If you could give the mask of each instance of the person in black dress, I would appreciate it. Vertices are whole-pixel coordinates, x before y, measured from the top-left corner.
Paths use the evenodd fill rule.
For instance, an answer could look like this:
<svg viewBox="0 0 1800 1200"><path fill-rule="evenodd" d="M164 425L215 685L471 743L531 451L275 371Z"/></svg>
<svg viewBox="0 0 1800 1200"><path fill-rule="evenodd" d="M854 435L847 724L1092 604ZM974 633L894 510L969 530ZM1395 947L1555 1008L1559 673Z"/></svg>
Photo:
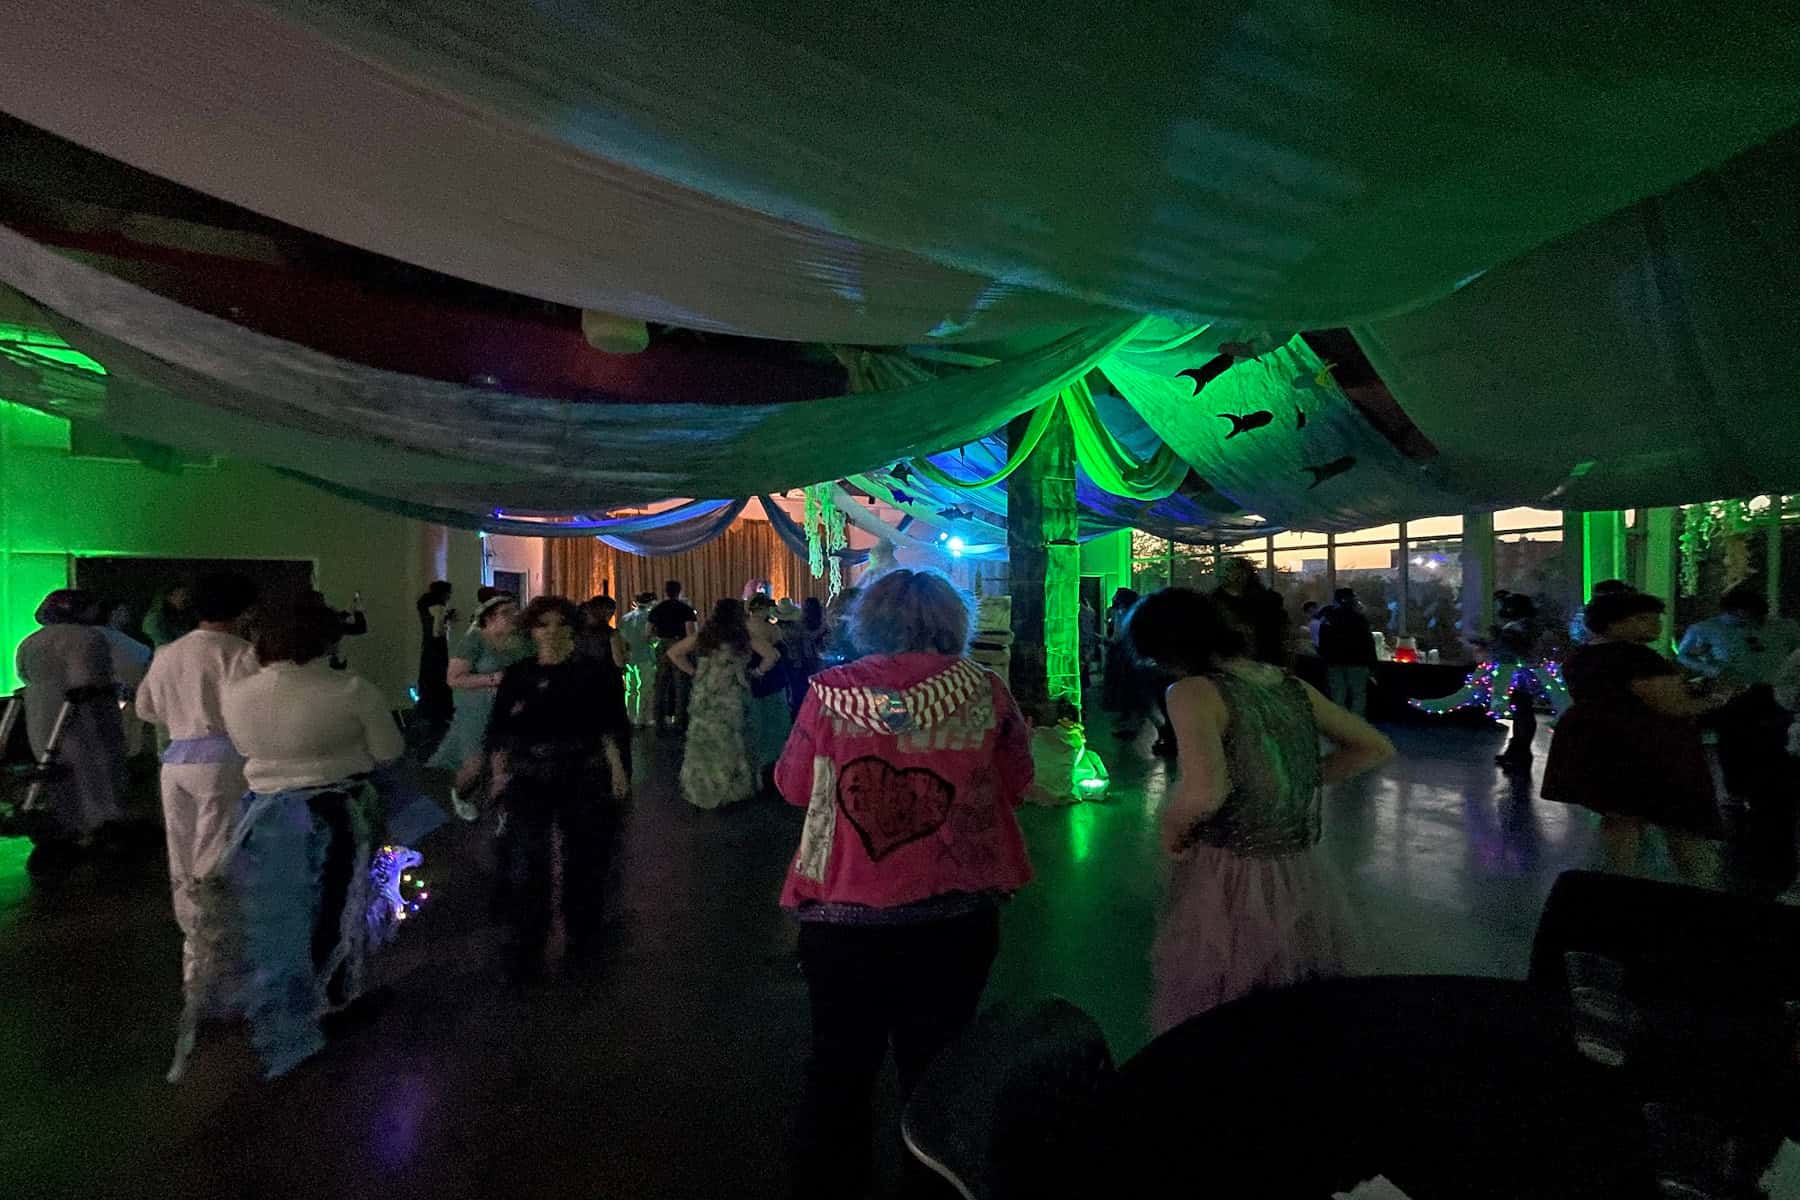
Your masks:
<svg viewBox="0 0 1800 1200"><path fill-rule="evenodd" d="M1647 824L1662 828L1678 872L1690 883L1710 884L1716 876L1716 856L1709 840L1720 836L1712 779L1696 718L1718 702L1689 695L1677 668L1649 647L1660 635L1663 600L1640 592L1597 595L1583 613L1590 641L1575 651L1564 666L1564 679L1575 705L1559 721L1552 740L1541 793L1546 799L1587 807L1600 814L1599 841L1605 869L1630 874L1636 869Z"/></svg>
<svg viewBox="0 0 1800 1200"><path fill-rule="evenodd" d="M448 725L454 710L454 702L447 681L449 654L448 632L457 615L450 603L453 589L449 581L437 580L415 602L421 629L421 646L415 710L417 717L430 728L439 730Z"/></svg>
<svg viewBox="0 0 1800 1200"><path fill-rule="evenodd" d="M568 599L551 596L532 600L519 622L534 644L536 655L505 669L485 739L496 791L505 821L501 858L508 874L498 903L510 930L505 970L513 982L528 982L541 977L553 906L551 863L554 835L560 835L560 871L568 966L589 964L597 948L608 869L628 779L617 731L628 726L618 676L574 650L581 614Z"/></svg>

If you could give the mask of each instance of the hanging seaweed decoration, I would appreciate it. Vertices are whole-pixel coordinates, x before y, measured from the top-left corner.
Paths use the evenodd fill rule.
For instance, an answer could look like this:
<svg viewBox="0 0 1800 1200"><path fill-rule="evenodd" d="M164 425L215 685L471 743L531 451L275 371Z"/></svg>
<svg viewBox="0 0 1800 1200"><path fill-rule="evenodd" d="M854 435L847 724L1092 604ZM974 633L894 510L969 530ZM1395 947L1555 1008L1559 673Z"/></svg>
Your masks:
<svg viewBox="0 0 1800 1200"><path fill-rule="evenodd" d="M811 576L816 579L825 574L825 541L822 520L824 505L829 502L830 485L826 484L814 484L805 488L804 528L808 546L808 563Z"/></svg>
<svg viewBox="0 0 1800 1200"><path fill-rule="evenodd" d="M1699 593L1705 560L1716 541L1724 541L1723 571L1725 587L1740 582L1752 574L1748 536L1755 527L1779 523L1790 496L1761 495L1750 499L1719 500L1682 506L1682 529L1679 541L1681 574L1681 591L1684 596L1693 596Z"/></svg>
<svg viewBox="0 0 1800 1200"><path fill-rule="evenodd" d="M1684 506L1681 511L1681 531L1679 537L1680 563L1680 588L1682 596L1691 597L1698 593L1700 573L1704 551L1702 532L1702 518L1697 510L1701 506Z"/></svg>
<svg viewBox="0 0 1800 1200"><path fill-rule="evenodd" d="M846 516L836 505L834 496L828 491L822 501L822 518L829 555L829 570L828 599L836 599L842 589L844 560L841 551L847 546L846 525Z"/></svg>

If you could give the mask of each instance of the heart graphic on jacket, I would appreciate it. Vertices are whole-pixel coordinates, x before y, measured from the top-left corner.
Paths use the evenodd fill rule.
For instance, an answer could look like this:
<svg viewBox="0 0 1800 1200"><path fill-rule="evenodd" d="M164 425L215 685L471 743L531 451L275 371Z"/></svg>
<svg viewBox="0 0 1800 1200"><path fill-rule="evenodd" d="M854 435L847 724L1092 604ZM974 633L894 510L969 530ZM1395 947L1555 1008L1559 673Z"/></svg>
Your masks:
<svg viewBox="0 0 1800 1200"><path fill-rule="evenodd" d="M863 757L846 764L839 773L837 792L838 804L859 835L871 860L879 861L899 847L928 836L943 825L955 800L954 788L947 780L925 768L898 769L876 757Z"/></svg>

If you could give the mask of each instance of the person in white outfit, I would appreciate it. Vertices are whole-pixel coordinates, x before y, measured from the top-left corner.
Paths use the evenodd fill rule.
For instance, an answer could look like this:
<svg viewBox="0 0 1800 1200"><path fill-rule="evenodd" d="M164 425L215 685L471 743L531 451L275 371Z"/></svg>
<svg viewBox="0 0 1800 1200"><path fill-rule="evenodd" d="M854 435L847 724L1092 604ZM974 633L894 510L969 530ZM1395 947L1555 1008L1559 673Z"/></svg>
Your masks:
<svg viewBox="0 0 1800 1200"><path fill-rule="evenodd" d="M256 672L258 666L249 643L239 636L241 621L256 599L255 585L240 575L220 575L202 579L193 593L198 625L194 630L159 648L135 695L138 716L165 729L170 740L162 756L161 795L175 917L184 934L183 987L192 985L195 968L199 881L210 872L233 833L246 786L242 759L227 735L221 708L225 685Z"/></svg>
<svg viewBox="0 0 1800 1200"><path fill-rule="evenodd" d="M254 1044L271 1079L283 1073L324 1046L320 1017L352 1004L367 987L366 963L377 939L372 920L370 867L384 823L373 772L401 758L405 744L386 696L354 672L332 670L327 655L341 633L337 615L313 603L290 610L259 614L254 648L262 669L225 687L221 708L226 730L245 761L245 778L252 793L222 870L232 881L237 920L241 923L249 983L240 993Z"/></svg>
<svg viewBox="0 0 1800 1200"><path fill-rule="evenodd" d="M59 589L47 595L35 614L41 628L19 643L14 670L25 686L25 717L32 754L44 754L66 701L70 707L55 760L68 771L46 787L43 801L53 827L32 836L36 844L27 868L38 870L73 861L73 851L92 843L102 827L125 816L120 797L125 781L123 731L117 708L117 687L111 672L111 657L105 638L87 622L95 603L91 595L76 589Z"/></svg>

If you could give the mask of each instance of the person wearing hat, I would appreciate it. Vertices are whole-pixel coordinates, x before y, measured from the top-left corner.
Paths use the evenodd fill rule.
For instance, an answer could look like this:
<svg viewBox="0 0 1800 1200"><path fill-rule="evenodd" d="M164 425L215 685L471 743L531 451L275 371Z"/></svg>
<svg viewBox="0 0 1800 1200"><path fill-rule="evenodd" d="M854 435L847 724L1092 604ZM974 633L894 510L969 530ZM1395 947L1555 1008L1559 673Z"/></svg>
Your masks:
<svg viewBox="0 0 1800 1200"><path fill-rule="evenodd" d="M451 799L458 816L471 821L478 813L467 795L480 778L486 730L504 669L532 654L531 643L518 632L519 603L511 593L495 592L478 606L473 627L464 635L450 658L446 681L458 697L450 728L427 765L458 772Z"/></svg>
<svg viewBox="0 0 1800 1200"><path fill-rule="evenodd" d="M46 785L45 801L56 832L39 840L27 868L46 866L57 851L87 844L101 827L124 816L119 794L124 782L124 739L108 644L99 631L85 622L96 601L91 594L75 589L58 589L47 594L34 615L41 628L22 641L16 652L16 673L26 686L24 700L27 731L33 755L43 755L65 701L72 705L55 757L69 771Z"/></svg>

